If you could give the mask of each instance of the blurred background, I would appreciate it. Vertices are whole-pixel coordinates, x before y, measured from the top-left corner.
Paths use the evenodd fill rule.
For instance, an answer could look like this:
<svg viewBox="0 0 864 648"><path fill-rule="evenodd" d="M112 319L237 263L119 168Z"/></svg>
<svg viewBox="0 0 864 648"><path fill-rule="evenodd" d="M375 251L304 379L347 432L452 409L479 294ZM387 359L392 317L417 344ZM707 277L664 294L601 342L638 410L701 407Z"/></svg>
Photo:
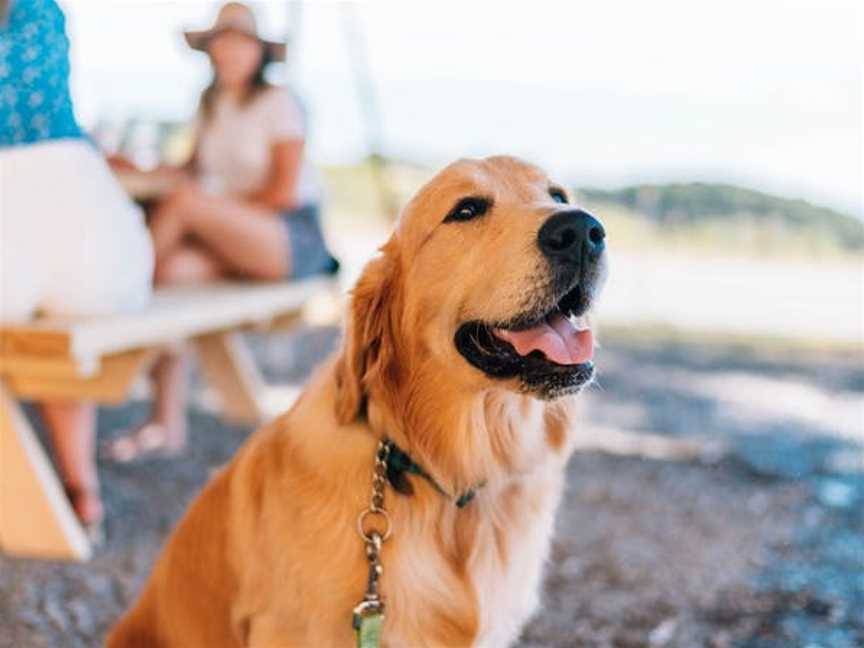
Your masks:
<svg viewBox="0 0 864 648"><path fill-rule="evenodd" d="M262 33L291 41L288 63L269 67L270 80L289 84L306 105L311 126L307 147L326 175L328 236L348 267L348 281L385 235L396 210L433 171L456 157L510 152L543 165L602 217L614 236L616 269L603 315L614 324L646 323L712 332L855 341L861 335L864 300L856 261L864 244L862 224L862 117L861 63L864 44L856 3L773 0L761 3L733 2L721 5L668 1L642 6L613 2L590 8L581 3L540 3L529 10L519 3L258 3ZM189 53L179 31L212 20L212 2L67 1L72 44L73 92L79 117L110 154L119 152L143 166L182 161L189 150L188 124L210 72L206 56Z"/></svg>
<svg viewBox="0 0 864 648"><path fill-rule="evenodd" d="M512 153L543 165L607 226L613 268L599 311L602 347L597 358L598 371L559 523L542 611L526 631L521 646L721 646L855 648L864 645L864 170L864 15L857 2L788 0L705 2L662 0L650 3L260 2L254 5L264 36L290 40L288 63L269 67L270 81L288 84L304 103L311 125L307 146L325 181L324 223L327 239L344 266L340 280L346 289L387 235L400 206L438 168L457 157ZM207 59L184 46L181 30L210 22L218 6L210 2L64 0L72 49L72 89L79 119L108 155L122 155L143 167L183 162L192 147L187 125L209 76ZM248 430L231 430L212 416L205 393L196 400L189 458L105 468L108 505L117 518L108 549L87 568L0 560L7 567L0 619L27 641L10 645L89 645L136 590L161 539L213 466L228 458ZM268 377L298 384L339 339L337 325L252 341ZM105 434L139 414L136 404L105 412L99 430Z"/></svg>

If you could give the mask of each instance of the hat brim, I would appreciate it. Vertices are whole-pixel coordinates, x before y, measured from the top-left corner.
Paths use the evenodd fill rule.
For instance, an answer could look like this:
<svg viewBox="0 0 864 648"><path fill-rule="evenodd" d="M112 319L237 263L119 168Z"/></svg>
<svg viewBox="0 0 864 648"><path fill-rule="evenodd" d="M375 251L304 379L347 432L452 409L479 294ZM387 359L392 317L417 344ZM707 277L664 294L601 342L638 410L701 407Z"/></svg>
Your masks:
<svg viewBox="0 0 864 648"><path fill-rule="evenodd" d="M249 36L259 41L267 52L270 60L274 62L285 62L287 54L287 43L270 41L260 38L255 34L229 27L224 28L214 29L199 31L187 31L183 34L187 44L193 49L199 51L206 52L208 43L214 36L227 31L235 31Z"/></svg>

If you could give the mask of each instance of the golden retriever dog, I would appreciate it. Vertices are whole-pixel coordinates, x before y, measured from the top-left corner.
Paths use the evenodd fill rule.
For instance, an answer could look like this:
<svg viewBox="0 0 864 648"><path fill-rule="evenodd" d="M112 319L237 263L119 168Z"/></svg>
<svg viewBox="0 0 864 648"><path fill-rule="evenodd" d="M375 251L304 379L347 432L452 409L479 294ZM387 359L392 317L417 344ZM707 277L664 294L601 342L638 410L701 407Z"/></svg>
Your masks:
<svg viewBox="0 0 864 648"><path fill-rule="evenodd" d="M315 374L291 410L253 435L226 467L213 477L171 535L137 602L109 634L108 648L343 648L355 645L394 648L507 647L538 607L541 580L572 443L575 395L592 379L594 342L588 314L606 274L605 230L593 216L569 203L566 192L534 166L508 156L453 162L424 186L404 209L391 237L365 269L352 293L343 345Z"/></svg>

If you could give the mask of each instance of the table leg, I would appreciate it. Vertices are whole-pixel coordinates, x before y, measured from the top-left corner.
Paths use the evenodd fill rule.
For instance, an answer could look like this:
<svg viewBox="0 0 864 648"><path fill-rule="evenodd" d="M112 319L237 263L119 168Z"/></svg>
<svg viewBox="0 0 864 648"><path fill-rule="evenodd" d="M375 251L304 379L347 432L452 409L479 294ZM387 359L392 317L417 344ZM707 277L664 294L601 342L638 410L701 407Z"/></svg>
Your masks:
<svg viewBox="0 0 864 648"><path fill-rule="evenodd" d="M235 332L221 332L201 336L195 339L195 344L205 378L218 394L226 419L238 422L255 424L261 422L264 416L261 399L264 382L252 356L239 334Z"/></svg>
<svg viewBox="0 0 864 648"><path fill-rule="evenodd" d="M91 555L91 546L64 493L60 481L17 400L0 380L0 546L5 553L42 558L87 561Z"/></svg>

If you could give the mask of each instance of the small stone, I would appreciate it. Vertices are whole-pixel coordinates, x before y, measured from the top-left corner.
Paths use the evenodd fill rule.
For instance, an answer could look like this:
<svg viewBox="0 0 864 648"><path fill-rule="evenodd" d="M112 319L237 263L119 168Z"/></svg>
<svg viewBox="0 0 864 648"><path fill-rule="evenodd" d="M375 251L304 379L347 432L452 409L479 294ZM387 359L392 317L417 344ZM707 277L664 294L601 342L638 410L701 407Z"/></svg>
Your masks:
<svg viewBox="0 0 864 648"><path fill-rule="evenodd" d="M819 526L823 521L825 514L823 510L816 506L812 506L807 508L804 514L804 522L805 526L812 528Z"/></svg>
<svg viewBox="0 0 864 648"><path fill-rule="evenodd" d="M82 584L85 590L95 598L103 599L112 597L114 587L112 577L108 575L96 572L90 573L85 572L81 576Z"/></svg>
<svg viewBox="0 0 864 648"><path fill-rule="evenodd" d="M85 602L79 599L74 599L67 604L67 608L73 620L75 626L78 631L83 634L89 636L94 633L95 626L93 617L89 607Z"/></svg>
<svg viewBox="0 0 864 648"><path fill-rule="evenodd" d="M37 611L27 608L20 610L17 614L17 620L23 624L30 628L39 628L44 621L42 616Z"/></svg>
<svg viewBox="0 0 864 648"><path fill-rule="evenodd" d="M819 500L823 505L834 508L849 508L854 502L856 498L856 491L851 485L842 481L834 479L825 479L820 483L817 495Z"/></svg>
<svg viewBox="0 0 864 648"><path fill-rule="evenodd" d="M768 496L764 493L759 492L754 494L747 499L747 509L751 512L758 515L764 514L770 503Z"/></svg>
<svg viewBox="0 0 864 648"><path fill-rule="evenodd" d="M584 562L579 556L571 556L561 563L558 568L559 573L564 577L570 577L570 578L578 576L582 571L584 566Z"/></svg>
<svg viewBox="0 0 864 648"><path fill-rule="evenodd" d="M676 630L679 622L673 618L669 618L661 623L650 632L649 639L649 644L652 646L664 646L668 644L674 636Z"/></svg>
<svg viewBox="0 0 864 648"><path fill-rule="evenodd" d="M69 624L69 620L63 609L59 600L53 597L49 597L44 600L43 605L43 609L46 616L55 628L61 631L67 631Z"/></svg>

